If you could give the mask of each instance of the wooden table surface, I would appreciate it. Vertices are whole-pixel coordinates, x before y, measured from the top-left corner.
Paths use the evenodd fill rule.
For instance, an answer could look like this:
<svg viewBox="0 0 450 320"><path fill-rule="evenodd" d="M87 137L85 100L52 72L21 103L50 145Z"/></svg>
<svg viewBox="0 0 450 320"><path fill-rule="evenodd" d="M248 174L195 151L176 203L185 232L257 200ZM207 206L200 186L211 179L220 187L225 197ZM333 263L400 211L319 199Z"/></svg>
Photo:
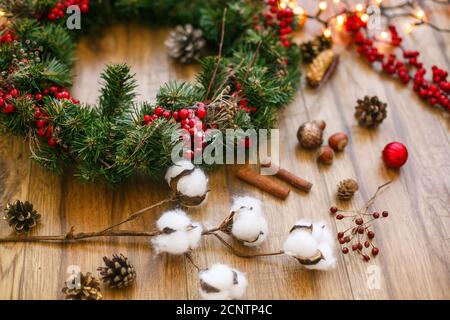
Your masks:
<svg viewBox="0 0 450 320"><path fill-rule="evenodd" d="M375 226L380 255L367 264L354 254L343 256L338 252L337 268L329 272L309 271L301 268L294 258L276 257L247 260L233 256L214 238L201 239L201 248L193 252L193 257L201 267L220 262L227 263L248 274L249 284L245 298L252 299L450 299L449 254L449 211L450 167L449 118L421 102L411 90L372 71L350 51L342 49L341 62L334 77L318 92L302 88L292 103L280 113L281 165L313 182L314 186L309 195L293 190L286 201L278 200L237 180L230 165L210 172L210 193L207 205L188 211L197 220L216 225L226 216L233 196L247 194L262 199L270 226L270 235L262 250L279 250L295 220L306 217L328 222L334 233L337 229L336 221L328 214L328 208L335 203L336 184L343 178L356 178L361 188L351 203L337 203L343 208L355 208L361 206L382 182L393 180L392 184L375 202L374 210L388 210L391 216ZM2 244L0 250L0 299L63 299L61 291L70 266L79 266L81 270L94 272L102 263L102 256L122 252L135 264L139 279L134 286L122 291L103 289L105 299L199 299L196 271L183 256L157 256L143 239L106 239L74 244ZM18 199L31 201L43 215L42 224L34 234L55 234L66 232L72 225L79 231L94 231L125 218L129 213L165 198L170 190L163 184L155 184L142 177L133 178L115 190L101 184L82 184L70 172L63 176L52 175L29 160L28 144L21 139L2 135L0 142L0 205ZM85 40L79 44L73 95L86 102L94 103L98 96L99 76L107 62L128 62L137 75L140 99L153 99L159 86L170 79L190 80L195 77L199 66L178 66L168 59L163 44L168 30L149 30L131 26L112 27L95 45ZM314 159L314 152L303 151L297 146L296 131L299 125L309 119L324 119L327 123L326 136L338 131L348 132L351 141L345 152L337 156L331 167L318 166ZM449 68L450 37L421 27L408 38L406 45L421 49L423 62ZM367 130L357 126L353 113L356 99L366 95L377 95L389 105L388 116L378 130ZM408 146L410 156L407 165L398 172L386 169L380 158L380 152L387 143L394 140L401 141ZM134 222L127 229L152 230L156 219L166 206ZM0 223L0 235L7 236L10 231L6 223ZM441 24L447 22L449 11L435 17ZM374 276L379 278L379 286L373 285Z"/></svg>

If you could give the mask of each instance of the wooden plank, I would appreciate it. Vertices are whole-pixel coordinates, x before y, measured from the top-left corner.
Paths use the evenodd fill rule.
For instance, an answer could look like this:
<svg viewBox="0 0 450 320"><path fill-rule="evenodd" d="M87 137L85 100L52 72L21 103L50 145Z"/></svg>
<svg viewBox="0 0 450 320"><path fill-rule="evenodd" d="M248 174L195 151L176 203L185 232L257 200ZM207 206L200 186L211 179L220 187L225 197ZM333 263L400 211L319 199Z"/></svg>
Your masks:
<svg viewBox="0 0 450 320"><path fill-rule="evenodd" d="M363 204L379 184L394 178L392 186L380 195L373 209L390 211L390 217L375 227L381 256L367 264L352 255L338 255L337 269L327 273L306 271L295 260L288 257L272 257L249 260L233 256L213 237L205 237L200 248L192 254L199 267L206 267L218 262L227 263L248 274L249 285L245 299L353 299L450 298L448 243L449 227L449 166L446 162L449 156L448 122L440 112L430 110L411 91L371 70L351 52L343 51L340 64L334 77L318 91L307 89L299 91L294 101L280 113L281 165L315 184L310 193L306 194L293 189L287 200L278 200L249 186L235 177L233 166L221 167L209 173L211 192L206 205L189 211L195 221L205 221L210 226L218 225L227 215L233 196L247 194L263 200L270 227L269 239L259 251L275 251L280 249L292 225L301 218L326 221L334 231L342 227L328 213L328 208L335 203L336 183L351 176L359 181L360 189L351 203L337 203L344 208L354 208ZM11 299L62 299L61 291L69 265L77 265L84 271L95 272L103 256L121 252L127 255L135 266L138 274L138 284L124 291L103 289L105 299L199 299L197 271L182 257L156 256L144 239L109 239L69 245L45 244L3 244L0 259L0 298ZM169 193L164 183L156 184L143 177L134 177L114 190L100 184L88 185L80 183L69 173L64 177L54 177L30 162L26 144L21 139L1 138L0 156L8 173L4 189L0 181L0 204L13 199L32 200L45 214L43 224L38 233L59 233L67 230L73 225L80 231L92 231L124 218L131 212L165 198ZM149 30L144 28L116 26L108 29L108 33L95 44L83 39L78 48L79 62L74 70L77 76L73 94L85 102L94 103L98 96L100 74L107 62L127 62L137 74L139 100L153 99L160 84L172 79L194 79L198 66L177 66L166 55L163 43L168 29ZM295 132L301 123L310 119L323 119L327 121L326 137L337 131L348 132L351 142L344 153L338 155L331 167L319 166L315 161L315 152L299 149ZM378 130L367 130L359 127L353 117L355 101L366 94L376 95L389 103L388 117ZM448 36L437 36L427 28L415 31L410 41L413 47L420 47L425 61L448 67ZM385 169L379 156L385 144L392 140L401 140L409 147L410 161L399 173ZM123 228L138 230L151 230L160 213L170 208L167 204ZM381 273L379 289L371 290L368 285L374 264ZM1 235L7 235L9 229L5 224L0 224ZM235 243L243 251L254 252ZM300 33L299 40L307 37Z"/></svg>

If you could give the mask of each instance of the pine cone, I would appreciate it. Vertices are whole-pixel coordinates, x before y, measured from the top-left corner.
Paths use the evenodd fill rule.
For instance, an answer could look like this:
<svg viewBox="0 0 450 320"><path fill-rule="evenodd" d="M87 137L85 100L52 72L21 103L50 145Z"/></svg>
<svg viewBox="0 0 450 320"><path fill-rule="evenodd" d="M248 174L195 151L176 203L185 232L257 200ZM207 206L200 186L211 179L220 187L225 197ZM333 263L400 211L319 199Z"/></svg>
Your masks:
<svg viewBox="0 0 450 320"><path fill-rule="evenodd" d="M355 117L358 121L359 125L366 127L376 127L386 118L387 114L387 104L380 101L377 96L370 97L365 95L364 99L358 99L355 113Z"/></svg>
<svg viewBox="0 0 450 320"><path fill-rule="evenodd" d="M308 67L306 77L309 85L314 86L318 86L323 79L334 60L336 56L332 50L326 50L319 54Z"/></svg>
<svg viewBox="0 0 450 320"><path fill-rule="evenodd" d="M72 300L102 300L103 297L100 288L100 284L99 280L92 276L92 274L88 272L85 276L82 272L79 275L79 283L73 284L73 288L69 288L69 287L66 281L66 286L61 290L65 295L65 299Z"/></svg>
<svg viewBox="0 0 450 320"><path fill-rule="evenodd" d="M41 218L41 215L37 211L33 209L33 205L28 201L24 202L18 200L13 204L7 204L5 209L6 215L5 213L4 219L8 221L9 226L13 228L15 232L19 234L28 232L37 225Z"/></svg>
<svg viewBox="0 0 450 320"><path fill-rule="evenodd" d="M96 270L100 271L101 279L104 283L108 284L110 288L120 288L127 287L135 281L136 277L136 273L134 267L130 263L128 259L122 254L119 256L114 254L111 260L107 257L103 257L104 262L107 267L100 267Z"/></svg>
<svg viewBox="0 0 450 320"><path fill-rule="evenodd" d="M302 61L307 64L311 63L322 51L332 48L332 37L325 37L322 33L322 35L316 37L314 40L305 42L300 45L300 49L302 57Z"/></svg>
<svg viewBox="0 0 450 320"><path fill-rule="evenodd" d="M338 185L337 197L342 200L347 200L351 199L354 194L358 189L359 188L358 184L355 180L351 179L346 179L341 181Z"/></svg>
<svg viewBox="0 0 450 320"><path fill-rule="evenodd" d="M187 24L184 26L178 25L170 34L168 38L165 43L169 56L177 60L182 63L188 63L200 57L200 55L206 43L205 39L203 37L203 32L199 29L195 29L191 24Z"/></svg>

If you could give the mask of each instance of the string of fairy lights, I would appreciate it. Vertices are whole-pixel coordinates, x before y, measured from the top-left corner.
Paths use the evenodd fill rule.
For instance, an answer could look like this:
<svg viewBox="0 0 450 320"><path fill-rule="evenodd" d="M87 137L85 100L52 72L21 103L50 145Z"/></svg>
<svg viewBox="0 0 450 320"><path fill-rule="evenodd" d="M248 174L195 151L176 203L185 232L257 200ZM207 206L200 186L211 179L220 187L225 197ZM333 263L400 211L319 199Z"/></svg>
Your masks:
<svg viewBox="0 0 450 320"><path fill-rule="evenodd" d="M344 0L318 1L317 5L313 13L308 12L302 5L300 5L298 0L279 0L278 4L281 9L290 8L298 18L299 24L302 27L308 19L314 20L323 26L323 34L327 37L331 37L334 30L338 32L343 30L347 15L358 15L363 22L367 23L372 16L377 14L381 17L387 19L389 24L393 19L403 17L413 21L404 22L404 29L406 33L412 32L414 27L424 25L428 26L440 32L450 32L450 29L440 27L428 20L425 10L420 6L425 0L420 1L408 0L399 3L391 4L387 1L379 0L358 2L352 4ZM450 1L446 0L426 0L441 5L450 5ZM389 34L387 31L380 31L380 39L387 39ZM325 18L326 13L330 14Z"/></svg>

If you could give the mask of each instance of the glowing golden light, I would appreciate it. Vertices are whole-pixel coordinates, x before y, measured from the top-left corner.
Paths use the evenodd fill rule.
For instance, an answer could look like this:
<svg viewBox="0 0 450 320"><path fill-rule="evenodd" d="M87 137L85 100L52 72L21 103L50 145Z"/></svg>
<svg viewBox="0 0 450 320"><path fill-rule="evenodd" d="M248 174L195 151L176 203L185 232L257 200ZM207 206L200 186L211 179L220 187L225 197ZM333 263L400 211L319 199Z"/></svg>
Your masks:
<svg viewBox="0 0 450 320"><path fill-rule="evenodd" d="M285 9L287 7L287 3L283 1L279 3L279 7L282 9Z"/></svg>
<svg viewBox="0 0 450 320"><path fill-rule="evenodd" d="M385 31L381 32L380 35L381 39L386 40L388 37L388 33Z"/></svg>
<svg viewBox="0 0 450 320"><path fill-rule="evenodd" d="M358 3L357 5L356 3L355 9L356 11L361 12L364 10L364 5L362 3Z"/></svg>
<svg viewBox="0 0 450 320"><path fill-rule="evenodd" d="M361 15L360 19L362 20L360 21L367 22L368 22L369 18L369 15L365 14L364 14L362 15Z"/></svg>
<svg viewBox="0 0 450 320"><path fill-rule="evenodd" d="M6 13L2 10L0 10L0 17L3 17Z"/></svg>
<svg viewBox="0 0 450 320"><path fill-rule="evenodd" d="M325 1L321 1L319 4L319 9L322 11L326 10L327 6L327 3Z"/></svg>
<svg viewBox="0 0 450 320"><path fill-rule="evenodd" d="M425 13L422 9L418 9L415 14L418 19L423 19L425 15Z"/></svg>
<svg viewBox="0 0 450 320"><path fill-rule="evenodd" d="M341 15L337 16L336 20L336 24L339 26L342 26L344 24L345 20L345 19L344 15Z"/></svg>
<svg viewBox="0 0 450 320"><path fill-rule="evenodd" d="M293 10L294 14L300 16L304 15L305 11L304 10L301 6L296 6Z"/></svg>
<svg viewBox="0 0 450 320"><path fill-rule="evenodd" d="M328 38L331 37L331 30L329 28L326 28L325 30L324 28L323 35Z"/></svg>
<svg viewBox="0 0 450 320"><path fill-rule="evenodd" d="M379 6L382 2L382 0L376 0L376 2Z"/></svg>
<svg viewBox="0 0 450 320"><path fill-rule="evenodd" d="M334 3L337 4L341 1L339 0L333 0Z"/></svg>

